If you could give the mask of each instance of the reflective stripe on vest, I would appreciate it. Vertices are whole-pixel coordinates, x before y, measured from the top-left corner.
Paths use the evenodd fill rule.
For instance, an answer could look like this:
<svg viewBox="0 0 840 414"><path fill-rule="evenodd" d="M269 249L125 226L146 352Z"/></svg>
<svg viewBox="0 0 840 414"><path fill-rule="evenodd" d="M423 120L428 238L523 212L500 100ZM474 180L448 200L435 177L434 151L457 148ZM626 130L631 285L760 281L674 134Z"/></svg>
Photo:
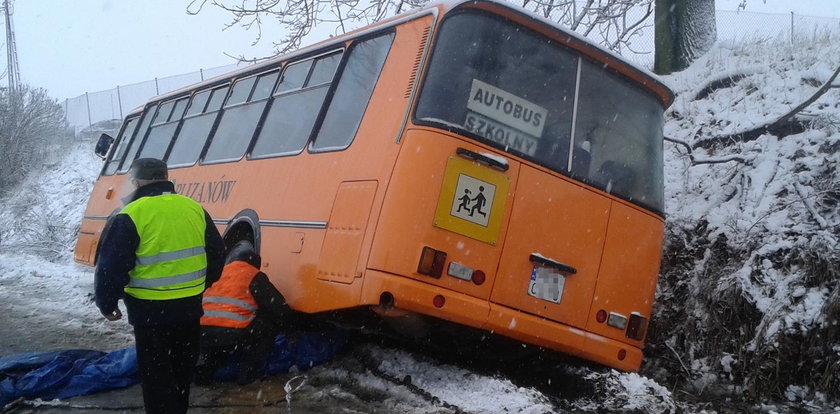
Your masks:
<svg viewBox="0 0 840 414"><path fill-rule="evenodd" d="M206 269L202 269L198 271L179 275L141 279L134 278L130 279L128 286L138 288L160 288L169 285L174 285L203 279L206 275Z"/></svg>
<svg viewBox="0 0 840 414"><path fill-rule="evenodd" d="M246 328L255 317L258 309L258 305L252 295L250 289L250 285L254 278L259 272L257 268L243 261L233 261L224 267L220 280L215 283L205 292L202 302L205 315L201 319L201 326L214 326L228 328Z"/></svg>
<svg viewBox="0 0 840 414"><path fill-rule="evenodd" d="M227 304L241 307L246 309L252 312L256 312L258 310L256 306L252 306L252 305L245 301L233 298L228 297L214 296L205 296L203 299L203 303L210 303Z"/></svg>
<svg viewBox="0 0 840 414"><path fill-rule="evenodd" d="M143 197L127 205L120 213L129 216L134 224L140 241L136 251L135 267L129 272L130 280L125 289L126 294L139 299L156 300L176 299L199 295L204 291L207 262L204 240L206 225L205 213L199 204L189 198L175 194L165 194L151 197Z"/></svg>
<svg viewBox="0 0 840 414"><path fill-rule="evenodd" d="M245 316L235 313L236 312L222 311L207 310L203 312L205 317L214 318L218 318L231 319L237 321L245 322L249 322L253 320L255 316Z"/></svg>
<svg viewBox="0 0 840 414"><path fill-rule="evenodd" d="M203 246L201 247L194 247L181 250L162 253L151 256L142 257L138 256L136 263L139 266L146 266L166 261L168 261L205 254L205 250Z"/></svg>

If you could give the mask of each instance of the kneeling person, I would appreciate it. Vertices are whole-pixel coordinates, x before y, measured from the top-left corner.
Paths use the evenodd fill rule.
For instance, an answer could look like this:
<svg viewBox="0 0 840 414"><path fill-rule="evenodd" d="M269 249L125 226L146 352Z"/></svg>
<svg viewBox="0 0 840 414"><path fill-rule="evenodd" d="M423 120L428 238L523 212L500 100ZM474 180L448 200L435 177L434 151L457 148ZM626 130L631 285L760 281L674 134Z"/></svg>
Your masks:
<svg viewBox="0 0 840 414"><path fill-rule="evenodd" d="M215 372L227 359L231 352L242 347L249 346L251 350L241 359L237 383L246 385L261 376L264 361L274 342L275 337L284 323L290 316L290 311L283 298L264 273L260 271L261 259L249 241L242 241L233 247L228 255L220 280L204 292L203 301L204 315L201 319L201 364L198 369L196 382L206 383L211 380Z"/></svg>

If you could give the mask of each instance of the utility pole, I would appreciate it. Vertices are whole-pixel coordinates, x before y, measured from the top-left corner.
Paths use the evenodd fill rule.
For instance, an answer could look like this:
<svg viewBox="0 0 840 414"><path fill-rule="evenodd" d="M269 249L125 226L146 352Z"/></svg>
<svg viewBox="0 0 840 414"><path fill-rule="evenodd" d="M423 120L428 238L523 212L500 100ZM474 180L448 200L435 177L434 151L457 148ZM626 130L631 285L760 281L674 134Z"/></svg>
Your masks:
<svg viewBox="0 0 840 414"><path fill-rule="evenodd" d="M12 19L12 5L10 0L4 0L3 6L4 10L6 26L7 60L8 89L10 101L16 101L19 96L20 88L20 75Z"/></svg>

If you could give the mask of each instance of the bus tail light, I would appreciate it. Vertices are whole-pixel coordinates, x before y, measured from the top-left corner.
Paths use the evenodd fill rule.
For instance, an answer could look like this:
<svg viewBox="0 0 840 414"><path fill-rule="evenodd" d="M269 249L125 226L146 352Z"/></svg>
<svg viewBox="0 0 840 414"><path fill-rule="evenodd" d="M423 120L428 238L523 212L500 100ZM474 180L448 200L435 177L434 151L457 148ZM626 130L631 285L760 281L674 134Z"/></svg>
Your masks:
<svg viewBox="0 0 840 414"><path fill-rule="evenodd" d="M473 272L472 276L472 280L475 285L482 285L486 280L486 274L481 270L477 270Z"/></svg>
<svg viewBox="0 0 840 414"><path fill-rule="evenodd" d="M640 340L644 338L646 331L646 319L639 314L635 312L631 314L628 324L626 335L629 338Z"/></svg>
<svg viewBox="0 0 840 414"><path fill-rule="evenodd" d="M445 304L446 301L444 296L442 295L436 295L433 299L433 305L438 308L442 308Z"/></svg>
<svg viewBox="0 0 840 414"><path fill-rule="evenodd" d="M417 270L418 273L440 279L443 271L447 256L446 252L436 250L430 247L424 247L420 259Z"/></svg>
<svg viewBox="0 0 840 414"><path fill-rule="evenodd" d="M601 309L596 314L596 319L598 323L603 323L606 321L607 317L607 313L605 310Z"/></svg>
<svg viewBox="0 0 840 414"><path fill-rule="evenodd" d="M476 285L482 285L486 280L486 274L482 270L474 269L470 267L453 261L449 265L447 274L456 278L467 281L472 281Z"/></svg>

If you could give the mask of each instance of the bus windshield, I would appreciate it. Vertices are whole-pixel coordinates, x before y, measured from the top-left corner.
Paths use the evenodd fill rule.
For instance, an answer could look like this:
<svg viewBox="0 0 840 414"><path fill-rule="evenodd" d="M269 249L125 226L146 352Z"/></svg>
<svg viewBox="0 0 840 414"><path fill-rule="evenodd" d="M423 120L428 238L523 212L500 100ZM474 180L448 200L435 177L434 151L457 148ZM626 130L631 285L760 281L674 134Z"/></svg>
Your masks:
<svg viewBox="0 0 840 414"><path fill-rule="evenodd" d="M662 119L664 108L655 96L600 63L593 62L541 35L505 19L475 10L467 10L447 18L442 24L415 115L418 122L438 126L461 133L538 164L587 183L660 213L663 209Z"/></svg>

